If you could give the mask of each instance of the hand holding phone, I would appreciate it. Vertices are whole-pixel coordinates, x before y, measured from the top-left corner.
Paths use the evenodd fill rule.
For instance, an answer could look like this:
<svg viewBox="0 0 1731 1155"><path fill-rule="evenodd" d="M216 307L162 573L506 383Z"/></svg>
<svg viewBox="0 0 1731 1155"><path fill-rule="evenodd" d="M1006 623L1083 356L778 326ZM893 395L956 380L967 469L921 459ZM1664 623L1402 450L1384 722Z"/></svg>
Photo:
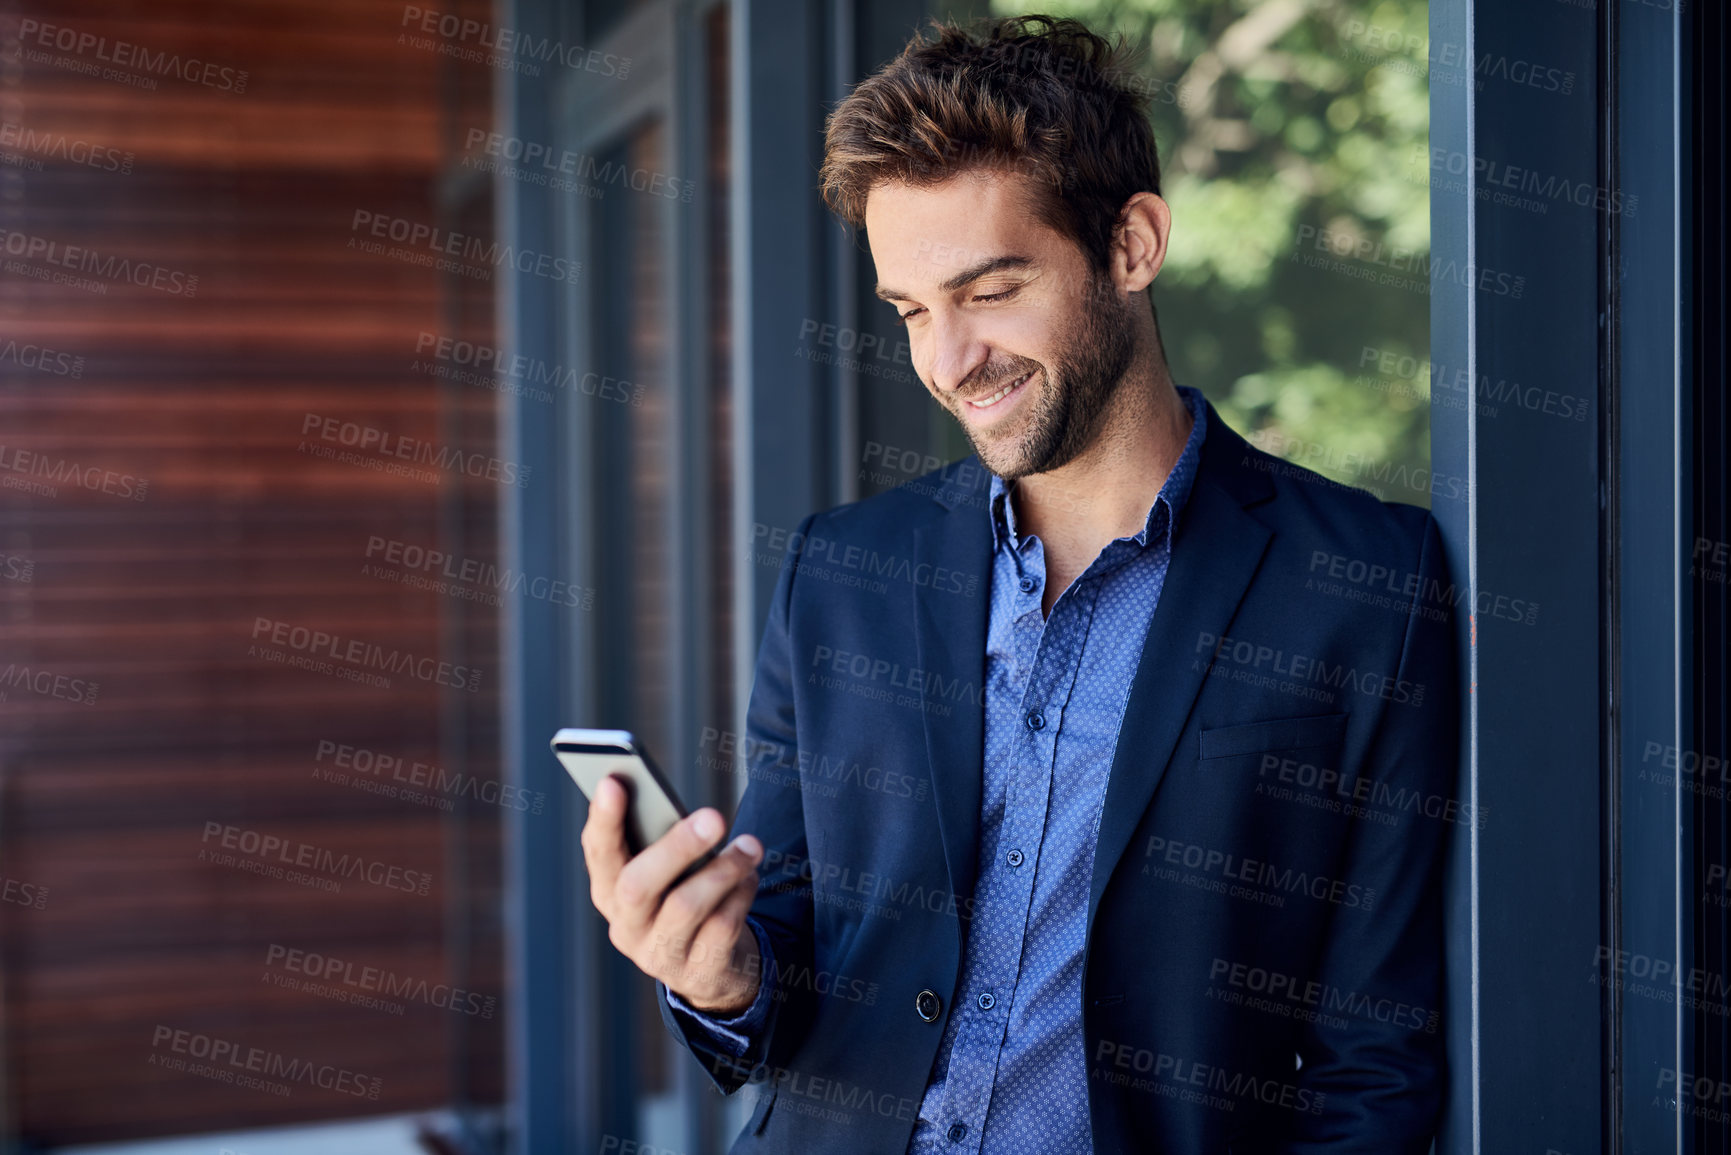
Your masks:
<svg viewBox="0 0 1731 1155"><path fill-rule="evenodd" d="M744 921L757 890L757 865L764 851L757 839L746 833L715 853L727 827L720 812L706 806L663 827L655 809L645 808L636 819L649 841L635 854L631 845L629 810L651 794L631 772L603 769L587 788L591 806L581 839L591 885L591 900L609 924L609 941L646 974L658 980L698 1010L727 1016L745 1010L757 995L762 969L756 938ZM642 760L650 780L660 779L646 759ZM675 812L683 810L662 781Z"/></svg>
<svg viewBox="0 0 1731 1155"><path fill-rule="evenodd" d="M677 822L689 814L667 777L661 773L638 738L631 731L569 728L559 730L550 743L555 754L579 788L593 801L598 784L607 777L614 777L625 787L628 797L624 826L627 849L634 856L672 829ZM707 862L720 847L714 847L706 856L692 862L671 884L677 885Z"/></svg>

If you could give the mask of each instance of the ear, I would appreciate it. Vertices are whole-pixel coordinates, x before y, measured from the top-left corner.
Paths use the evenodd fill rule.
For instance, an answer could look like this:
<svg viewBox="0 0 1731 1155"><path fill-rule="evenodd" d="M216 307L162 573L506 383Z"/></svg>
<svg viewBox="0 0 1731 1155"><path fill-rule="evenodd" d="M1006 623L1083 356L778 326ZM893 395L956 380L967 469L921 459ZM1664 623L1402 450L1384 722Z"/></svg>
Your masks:
<svg viewBox="0 0 1731 1155"><path fill-rule="evenodd" d="M1126 201L1120 213L1111 254L1111 273L1120 290L1132 294L1141 291L1153 282L1162 267L1167 250L1171 224L1170 210L1164 199L1150 192L1139 192Z"/></svg>

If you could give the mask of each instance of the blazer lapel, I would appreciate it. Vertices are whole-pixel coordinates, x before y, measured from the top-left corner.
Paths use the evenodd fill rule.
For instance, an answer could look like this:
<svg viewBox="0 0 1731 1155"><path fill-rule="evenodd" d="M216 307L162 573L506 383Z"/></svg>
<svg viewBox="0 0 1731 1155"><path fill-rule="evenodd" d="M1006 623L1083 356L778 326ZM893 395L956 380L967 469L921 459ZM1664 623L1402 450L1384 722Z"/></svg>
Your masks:
<svg viewBox="0 0 1731 1155"><path fill-rule="evenodd" d="M1101 818L1085 924L1090 935L1102 892L1163 777L1212 662L1212 648L1202 636L1224 637L1271 538L1271 531L1244 508L1273 494L1271 480L1250 463L1255 452L1209 405L1208 428L1192 493L1178 519L1169 568L1145 642L1120 729Z"/></svg>
<svg viewBox="0 0 1731 1155"><path fill-rule="evenodd" d="M990 476L974 455L951 469L951 478L935 497L945 512L915 532L915 565L938 567L977 578L976 596L968 600L935 588L935 583L915 584L915 643L923 679L924 731L951 890L960 900L972 896L978 849L982 785L987 623L991 597L991 533L988 507Z"/></svg>

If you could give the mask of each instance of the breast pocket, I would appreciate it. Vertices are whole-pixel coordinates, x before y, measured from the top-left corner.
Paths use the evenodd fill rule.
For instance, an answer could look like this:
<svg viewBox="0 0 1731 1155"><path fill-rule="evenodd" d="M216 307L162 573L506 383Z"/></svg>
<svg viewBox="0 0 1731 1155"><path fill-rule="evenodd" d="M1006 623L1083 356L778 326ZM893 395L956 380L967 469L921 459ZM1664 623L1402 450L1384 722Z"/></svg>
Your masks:
<svg viewBox="0 0 1731 1155"><path fill-rule="evenodd" d="M1338 749L1344 734L1348 716L1344 713L1263 720L1251 723L1205 729L1200 732L1200 758L1204 761L1233 758L1265 752Z"/></svg>

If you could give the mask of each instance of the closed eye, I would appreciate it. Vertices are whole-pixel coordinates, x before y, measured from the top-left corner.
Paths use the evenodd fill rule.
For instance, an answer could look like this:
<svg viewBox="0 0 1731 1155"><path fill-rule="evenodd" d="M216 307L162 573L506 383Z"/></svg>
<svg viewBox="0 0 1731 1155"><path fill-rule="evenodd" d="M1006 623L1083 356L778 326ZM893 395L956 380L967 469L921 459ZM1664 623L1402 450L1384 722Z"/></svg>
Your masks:
<svg viewBox="0 0 1731 1155"><path fill-rule="evenodd" d="M1008 297L1016 292L1019 286L991 294L976 295L970 299L976 302L983 301L987 302L1000 300ZM916 308L904 313L897 313L898 323L905 325L908 319L926 311L922 308Z"/></svg>

